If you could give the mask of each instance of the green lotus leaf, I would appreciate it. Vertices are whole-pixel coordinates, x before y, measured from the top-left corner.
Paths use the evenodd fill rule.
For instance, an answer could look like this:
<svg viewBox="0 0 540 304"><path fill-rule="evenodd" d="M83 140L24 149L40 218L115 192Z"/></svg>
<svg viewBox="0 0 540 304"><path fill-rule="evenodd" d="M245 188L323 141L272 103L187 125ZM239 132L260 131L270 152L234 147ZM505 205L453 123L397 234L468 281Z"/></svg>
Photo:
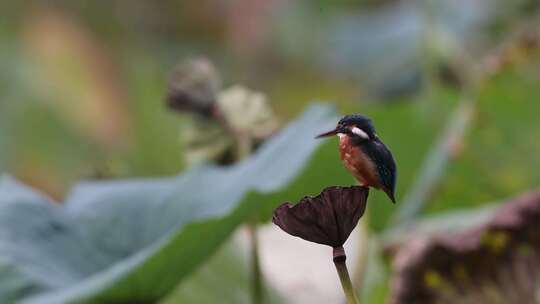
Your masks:
<svg viewBox="0 0 540 304"><path fill-rule="evenodd" d="M0 287L0 302L45 303L114 303L154 302L167 294L215 252L239 225L252 218L263 217L268 210L281 202L273 199L285 194L294 200L308 191L316 192L320 184L336 181L336 176L346 176L343 169L335 164L339 161L335 153L335 143L314 140L313 135L334 125L337 118L332 107L316 105L310 108L298 119L268 141L249 159L230 167L202 166L192 169L180 176L167 178L119 180L96 182L84 182L76 186L62 206L54 205L46 198L5 176L0 183ZM330 156L333 162L334 171L315 174L310 168L313 162L326 161Z"/></svg>

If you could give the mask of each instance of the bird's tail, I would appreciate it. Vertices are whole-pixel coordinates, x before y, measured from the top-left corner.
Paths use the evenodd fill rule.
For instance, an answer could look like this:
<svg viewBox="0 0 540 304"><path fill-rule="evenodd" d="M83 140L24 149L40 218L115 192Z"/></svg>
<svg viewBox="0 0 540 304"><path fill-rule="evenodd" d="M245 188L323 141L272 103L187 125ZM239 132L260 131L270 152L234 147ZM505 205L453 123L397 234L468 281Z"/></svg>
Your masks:
<svg viewBox="0 0 540 304"><path fill-rule="evenodd" d="M394 205L396 202L395 195L393 190L385 189L383 189L384 191L390 199Z"/></svg>

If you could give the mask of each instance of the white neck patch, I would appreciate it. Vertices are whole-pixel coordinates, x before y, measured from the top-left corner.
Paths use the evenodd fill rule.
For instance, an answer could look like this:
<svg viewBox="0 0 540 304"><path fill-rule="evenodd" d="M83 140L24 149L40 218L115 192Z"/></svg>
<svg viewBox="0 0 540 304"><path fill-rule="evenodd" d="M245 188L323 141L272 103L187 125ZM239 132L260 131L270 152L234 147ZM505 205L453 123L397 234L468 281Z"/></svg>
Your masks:
<svg viewBox="0 0 540 304"><path fill-rule="evenodd" d="M369 135L365 132L359 128L357 127L353 127L351 130L352 133L365 139L369 139Z"/></svg>
<svg viewBox="0 0 540 304"><path fill-rule="evenodd" d="M346 136L346 134L342 133L337 133L337 135L340 139Z"/></svg>

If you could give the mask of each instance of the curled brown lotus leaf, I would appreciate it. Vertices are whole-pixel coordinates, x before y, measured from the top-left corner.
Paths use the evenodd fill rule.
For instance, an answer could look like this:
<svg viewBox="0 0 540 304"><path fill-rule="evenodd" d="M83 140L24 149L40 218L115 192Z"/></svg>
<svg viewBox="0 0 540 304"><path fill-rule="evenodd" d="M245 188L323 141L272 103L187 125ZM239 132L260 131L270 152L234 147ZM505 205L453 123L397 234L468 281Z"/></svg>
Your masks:
<svg viewBox="0 0 540 304"><path fill-rule="evenodd" d="M540 190L523 195L506 203L497 211L491 220L479 226L462 232L445 235L438 235L413 239L402 245L393 254L392 260L393 276L391 282L390 304L416 303L537 303L536 294L540 276L540 212Z"/></svg>
<svg viewBox="0 0 540 304"><path fill-rule="evenodd" d="M369 189L365 187L355 186L349 187L331 187L324 189L320 195L313 197L309 196L303 198L296 206L286 202L280 206L274 211L273 222L283 230L289 234L299 237L305 240L330 246L335 248L343 245L365 211Z"/></svg>

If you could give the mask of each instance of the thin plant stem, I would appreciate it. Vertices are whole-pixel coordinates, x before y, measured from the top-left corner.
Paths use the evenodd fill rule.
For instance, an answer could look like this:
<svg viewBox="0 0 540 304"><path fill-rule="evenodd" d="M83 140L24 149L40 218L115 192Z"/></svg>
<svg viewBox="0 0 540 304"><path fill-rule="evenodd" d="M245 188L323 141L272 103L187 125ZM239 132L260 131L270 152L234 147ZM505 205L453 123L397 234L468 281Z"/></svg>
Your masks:
<svg viewBox="0 0 540 304"><path fill-rule="evenodd" d="M346 264L346 256L343 247L337 247L333 249L333 260L341 283L346 299L346 304L360 304L355 294Z"/></svg>
<svg viewBox="0 0 540 304"><path fill-rule="evenodd" d="M456 155L456 149L464 139L472 123L474 114L476 110L476 98L471 98L465 95L455 111L451 116L445 131L429 153L422 167L418 176L411 189L407 194L392 220L393 224L402 224L411 221L424 207L434 193L446 172L447 168Z"/></svg>
<svg viewBox="0 0 540 304"><path fill-rule="evenodd" d="M469 69L464 69L463 77L465 84L458 104L438 142L433 146L421 168L418 176L391 221L394 227L398 224L408 225L426 206L442 181L450 164L459 155L457 147L461 145L473 125L473 119L478 107L478 100L483 86L511 60L511 56L523 41L518 37L512 36L508 41L503 43L493 54L484 58L478 66L468 59Z"/></svg>
<svg viewBox="0 0 540 304"><path fill-rule="evenodd" d="M251 283L252 303L257 304L262 303L264 298L264 293L260 263L259 245L258 234L257 222L255 221L248 224L248 228L250 240L250 244L251 270L252 278Z"/></svg>
<svg viewBox="0 0 540 304"><path fill-rule="evenodd" d="M257 219L253 218L248 224L249 244L249 251L251 267L251 298L253 304L259 304L264 302L264 289L262 276L262 272L260 264L259 242L258 235ZM240 161L246 158L251 154L253 147L253 143L250 137L246 135L239 135L237 138L237 160Z"/></svg>
<svg viewBox="0 0 540 304"><path fill-rule="evenodd" d="M237 161L240 161L245 159L249 157L253 149L253 142L249 135L238 135L236 139L236 157Z"/></svg>

